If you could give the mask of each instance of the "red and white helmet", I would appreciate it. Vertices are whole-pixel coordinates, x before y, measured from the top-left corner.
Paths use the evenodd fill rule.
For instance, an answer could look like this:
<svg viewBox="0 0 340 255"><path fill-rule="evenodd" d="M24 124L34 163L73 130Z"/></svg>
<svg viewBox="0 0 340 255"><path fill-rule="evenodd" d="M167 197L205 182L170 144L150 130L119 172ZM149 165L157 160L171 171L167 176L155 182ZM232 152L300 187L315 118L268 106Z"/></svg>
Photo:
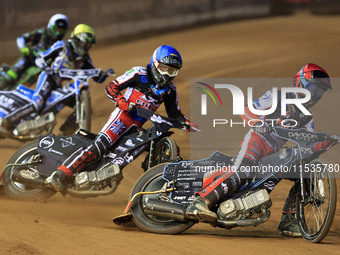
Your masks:
<svg viewBox="0 0 340 255"><path fill-rule="evenodd" d="M310 107L317 103L322 97L325 92L329 89L332 89L329 76L327 72L324 69L317 65L312 63L309 63L301 68L301 69L295 76L293 80L293 85L296 87L304 88L309 90L311 94L310 102L306 103L306 107Z"/></svg>

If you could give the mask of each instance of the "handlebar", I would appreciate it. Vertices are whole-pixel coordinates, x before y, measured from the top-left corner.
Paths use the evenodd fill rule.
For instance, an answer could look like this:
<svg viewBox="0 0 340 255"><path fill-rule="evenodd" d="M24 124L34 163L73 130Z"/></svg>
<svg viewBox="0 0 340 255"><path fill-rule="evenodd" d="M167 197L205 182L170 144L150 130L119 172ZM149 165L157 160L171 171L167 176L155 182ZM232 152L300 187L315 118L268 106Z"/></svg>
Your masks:
<svg viewBox="0 0 340 255"><path fill-rule="evenodd" d="M187 123L185 122L181 122L182 125L187 129L192 130L196 132L201 132L203 131L199 129L191 126Z"/></svg>
<svg viewBox="0 0 340 255"><path fill-rule="evenodd" d="M143 118L159 124L165 124L169 125L174 128L177 128L182 129L183 127L192 129L192 130L200 132L202 131L198 129L190 126L189 124L185 122L181 122L176 119L170 118L163 116L162 116L144 108L139 106L134 103L130 102L129 104L129 108L128 112L130 112L137 111L138 115Z"/></svg>
<svg viewBox="0 0 340 255"><path fill-rule="evenodd" d="M337 143L340 143L340 135L337 134L333 134L329 136L330 140L332 140Z"/></svg>

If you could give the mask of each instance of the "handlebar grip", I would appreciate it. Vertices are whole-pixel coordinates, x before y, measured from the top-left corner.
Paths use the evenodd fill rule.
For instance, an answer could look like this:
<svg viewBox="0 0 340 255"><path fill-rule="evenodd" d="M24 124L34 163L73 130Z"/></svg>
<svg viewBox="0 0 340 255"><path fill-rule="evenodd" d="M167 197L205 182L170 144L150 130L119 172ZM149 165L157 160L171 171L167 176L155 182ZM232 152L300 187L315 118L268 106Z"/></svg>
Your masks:
<svg viewBox="0 0 340 255"><path fill-rule="evenodd" d="M197 132L201 132L203 131L199 129L191 126L186 122L181 122L182 125L186 128L193 130Z"/></svg>

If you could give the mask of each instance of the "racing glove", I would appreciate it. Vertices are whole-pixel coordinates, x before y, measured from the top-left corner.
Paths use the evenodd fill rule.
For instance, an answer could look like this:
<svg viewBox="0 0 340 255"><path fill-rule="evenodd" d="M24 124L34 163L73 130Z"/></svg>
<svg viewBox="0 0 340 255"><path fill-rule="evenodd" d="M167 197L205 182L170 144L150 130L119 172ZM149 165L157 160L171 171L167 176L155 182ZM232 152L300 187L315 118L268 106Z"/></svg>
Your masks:
<svg viewBox="0 0 340 255"><path fill-rule="evenodd" d="M25 46L19 49L22 56L29 56L30 55L30 51L29 47Z"/></svg>
<svg viewBox="0 0 340 255"><path fill-rule="evenodd" d="M129 109L129 104L123 96L119 95L117 98L116 102L119 109L124 111L128 111Z"/></svg>
<svg viewBox="0 0 340 255"><path fill-rule="evenodd" d="M192 122L191 123L188 119L185 123L186 128L187 126L186 131L188 132L192 132L199 131L198 126L196 123Z"/></svg>
<svg viewBox="0 0 340 255"><path fill-rule="evenodd" d="M46 67L47 65L47 64L43 58L36 58L35 61L35 65L40 68L42 69Z"/></svg>

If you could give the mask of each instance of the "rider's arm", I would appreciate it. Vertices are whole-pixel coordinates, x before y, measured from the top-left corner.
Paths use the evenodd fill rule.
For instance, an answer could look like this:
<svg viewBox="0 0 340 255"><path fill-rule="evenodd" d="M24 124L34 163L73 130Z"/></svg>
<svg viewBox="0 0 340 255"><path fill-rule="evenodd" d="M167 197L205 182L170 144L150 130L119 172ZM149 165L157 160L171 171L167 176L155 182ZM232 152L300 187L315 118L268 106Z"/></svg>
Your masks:
<svg viewBox="0 0 340 255"><path fill-rule="evenodd" d="M93 69L96 67L93 64L91 59L89 55L87 53L87 55L81 67L83 69ZM104 82L107 77L107 75L104 71L100 72L99 76L95 77L93 77L93 80L98 83L100 83Z"/></svg>
<svg viewBox="0 0 340 255"><path fill-rule="evenodd" d="M168 86L170 87L169 92L164 95L164 103L167 114L170 118L172 118L176 119L181 122L184 122L189 121L187 117L182 113L178 104L178 96L176 90L176 88L173 83Z"/></svg>
<svg viewBox="0 0 340 255"><path fill-rule="evenodd" d="M25 33L19 37L18 37L16 41L17 45L18 48L23 55L29 55L30 48L38 43L40 40L44 31L43 29L36 29L36 30L29 32Z"/></svg>
<svg viewBox="0 0 340 255"><path fill-rule="evenodd" d="M138 80L140 80L140 77L146 75L146 70L140 67L133 67L133 68L123 74L113 81L107 84L106 89L106 93L111 100L117 104L117 100L119 100L123 98L123 97L120 92L121 91L129 87L133 88L137 86Z"/></svg>
<svg viewBox="0 0 340 255"><path fill-rule="evenodd" d="M66 53L67 49L66 51L66 43L63 41L57 41L48 49L43 53L40 56L40 58L44 59L45 63L48 59L55 59L63 49Z"/></svg>
<svg viewBox="0 0 340 255"><path fill-rule="evenodd" d="M257 110L266 110L272 107L273 97L273 95L272 90L267 90L269 91L266 91L264 95L263 95L259 98L253 101L252 104L253 108ZM266 120L266 116L262 115L257 115L251 112L249 108L249 106L245 106L244 109L244 115L240 115L241 119L245 121L251 125L251 126L255 126L257 124L261 124Z"/></svg>
<svg viewBox="0 0 340 255"><path fill-rule="evenodd" d="M119 77L106 85L106 89L105 91L107 95L113 102L117 103L117 101L123 97L120 92L121 91L129 87L132 87L133 85L133 77L129 78L131 79L126 79L126 72L125 74Z"/></svg>

